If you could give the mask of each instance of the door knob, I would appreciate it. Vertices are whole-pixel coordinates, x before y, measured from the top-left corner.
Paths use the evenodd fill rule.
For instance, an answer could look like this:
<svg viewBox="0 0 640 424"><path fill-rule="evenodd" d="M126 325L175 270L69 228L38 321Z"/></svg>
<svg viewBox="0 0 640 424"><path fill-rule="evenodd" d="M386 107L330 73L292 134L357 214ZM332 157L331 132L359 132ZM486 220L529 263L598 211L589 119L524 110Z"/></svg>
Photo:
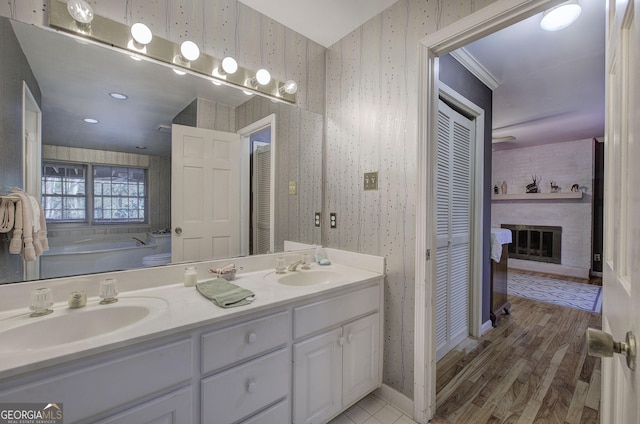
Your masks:
<svg viewBox="0 0 640 424"><path fill-rule="evenodd" d="M180 235L182 232L182 228L180 227L176 227L175 230L174 230L177 235Z"/></svg>
<svg viewBox="0 0 640 424"><path fill-rule="evenodd" d="M627 365L631 370L635 370L636 366L636 356L637 350L636 339L632 332L627 332L625 342L615 342L611 334L592 328L588 328L586 334L588 350L588 354L592 356L603 357L612 357L614 352L626 356Z"/></svg>

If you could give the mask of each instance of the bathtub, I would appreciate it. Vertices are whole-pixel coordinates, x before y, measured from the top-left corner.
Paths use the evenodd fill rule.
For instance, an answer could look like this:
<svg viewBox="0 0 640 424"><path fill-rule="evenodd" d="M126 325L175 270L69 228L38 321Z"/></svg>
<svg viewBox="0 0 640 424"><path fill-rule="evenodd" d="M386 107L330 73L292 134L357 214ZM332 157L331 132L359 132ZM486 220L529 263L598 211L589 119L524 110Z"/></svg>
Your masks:
<svg viewBox="0 0 640 424"><path fill-rule="evenodd" d="M120 239L108 239L102 240L98 238L87 239L62 245L52 245L50 238L50 249L42 254L40 261L40 278L53 278L67 276L138 268L142 267L142 261L143 257L157 253L157 244L142 245L131 237Z"/></svg>

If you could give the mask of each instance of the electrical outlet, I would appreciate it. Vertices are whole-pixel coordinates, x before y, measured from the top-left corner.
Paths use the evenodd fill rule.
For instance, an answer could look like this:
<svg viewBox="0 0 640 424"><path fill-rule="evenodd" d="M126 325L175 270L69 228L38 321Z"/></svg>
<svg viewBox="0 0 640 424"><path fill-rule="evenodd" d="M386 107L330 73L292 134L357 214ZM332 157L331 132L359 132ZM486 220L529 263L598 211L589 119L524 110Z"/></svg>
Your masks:
<svg viewBox="0 0 640 424"><path fill-rule="evenodd" d="M594 254L594 262L600 262L601 260L601 255L599 254Z"/></svg>
<svg viewBox="0 0 640 424"><path fill-rule="evenodd" d="M297 193L297 185L296 181L290 181L289 184L289 195L296 195Z"/></svg>
<svg viewBox="0 0 640 424"><path fill-rule="evenodd" d="M336 228L337 226L337 217L336 213L330 213L330 228Z"/></svg>
<svg viewBox="0 0 640 424"><path fill-rule="evenodd" d="M377 190L378 188L378 173L377 171L375 172L370 172L364 173L364 190Z"/></svg>
<svg viewBox="0 0 640 424"><path fill-rule="evenodd" d="M321 225L321 212L315 212L314 217L314 223L315 227L320 227Z"/></svg>

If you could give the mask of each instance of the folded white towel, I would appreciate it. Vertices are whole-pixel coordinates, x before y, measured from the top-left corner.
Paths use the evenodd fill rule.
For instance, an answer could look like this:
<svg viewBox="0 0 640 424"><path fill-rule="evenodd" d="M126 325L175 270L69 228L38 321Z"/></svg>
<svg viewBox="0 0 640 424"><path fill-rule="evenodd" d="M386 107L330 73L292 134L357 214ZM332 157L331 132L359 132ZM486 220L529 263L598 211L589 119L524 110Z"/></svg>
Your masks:
<svg viewBox="0 0 640 424"><path fill-rule="evenodd" d="M7 198L3 198L0 202L0 233L6 233L12 230L14 225L15 208L15 204L13 200Z"/></svg>
<svg viewBox="0 0 640 424"><path fill-rule="evenodd" d="M17 196L14 231L9 250L13 254L21 254L26 261L33 261L45 251L48 250L48 241L46 235L46 222L44 217L44 213L38 201L34 197L27 194L20 190L12 190L12 195ZM37 221L38 225L34 225L34 221ZM39 229L34 232L35 227Z"/></svg>

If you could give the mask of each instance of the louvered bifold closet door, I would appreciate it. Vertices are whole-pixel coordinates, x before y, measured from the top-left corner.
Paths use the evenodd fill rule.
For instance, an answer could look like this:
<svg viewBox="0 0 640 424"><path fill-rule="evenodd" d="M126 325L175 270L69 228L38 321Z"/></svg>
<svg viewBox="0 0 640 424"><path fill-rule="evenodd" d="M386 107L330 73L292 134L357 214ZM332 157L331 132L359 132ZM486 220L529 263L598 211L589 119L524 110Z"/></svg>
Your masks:
<svg viewBox="0 0 640 424"><path fill-rule="evenodd" d="M470 235L471 163L471 151L473 144L473 123L440 101L438 115L438 135L436 180L437 212L436 232L437 236L436 267L436 355L438 360L468 336L468 318Z"/></svg>
<svg viewBox="0 0 640 424"><path fill-rule="evenodd" d="M253 216L253 254L262 254L270 252L270 222L271 218L270 213L270 184L271 164L270 145L262 146L257 148L253 156L253 163L254 167L253 174L253 197L254 201Z"/></svg>

